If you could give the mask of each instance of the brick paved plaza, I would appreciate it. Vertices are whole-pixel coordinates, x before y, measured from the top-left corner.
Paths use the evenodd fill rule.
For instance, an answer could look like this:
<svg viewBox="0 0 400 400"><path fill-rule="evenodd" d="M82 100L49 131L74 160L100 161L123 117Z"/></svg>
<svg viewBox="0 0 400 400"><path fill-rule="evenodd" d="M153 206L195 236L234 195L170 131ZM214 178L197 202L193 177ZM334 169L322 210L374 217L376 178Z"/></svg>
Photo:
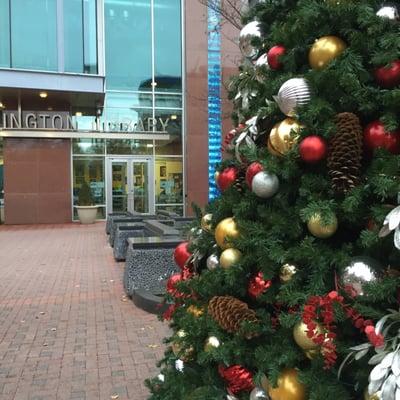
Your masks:
<svg viewBox="0 0 400 400"><path fill-rule="evenodd" d="M83 226L78 224L43 226L0 227L0 400L51 399L130 399L139 400L146 399L146 389L142 381L156 372L155 361L163 355L162 339L167 333L168 328L159 322L156 317L136 308L130 300L125 298L122 283L123 263L114 262L111 249L107 243L102 222L91 226Z"/></svg>

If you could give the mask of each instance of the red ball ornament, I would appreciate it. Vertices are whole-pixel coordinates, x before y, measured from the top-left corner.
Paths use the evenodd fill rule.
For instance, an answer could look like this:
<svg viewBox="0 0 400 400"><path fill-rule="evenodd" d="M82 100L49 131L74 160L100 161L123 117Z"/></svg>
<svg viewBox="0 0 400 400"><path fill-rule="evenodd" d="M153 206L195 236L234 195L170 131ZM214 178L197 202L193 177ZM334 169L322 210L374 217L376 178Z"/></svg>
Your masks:
<svg viewBox="0 0 400 400"><path fill-rule="evenodd" d="M271 287L273 281L269 280L265 280L262 272L260 272L250 280L248 287L248 294L254 299L258 298L260 295L264 293L267 289Z"/></svg>
<svg viewBox="0 0 400 400"><path fill-rule="evenodd" d="M166 289L167 293L168 293L174 297L178 297L176 298L182 297L185 295L177 290L179 289L176 288L177 283L182 281L182 277L180 273L179 273L172 275L168 280L166 285Z"/></svg>
<svg viewBox="0 0 400 400"><path fill-rule="evenodd" d="M375 78L379 85L385 88L392 88L400 84L400 60L395 60L388 67L384 66L376 69L374 73Z"/></svg>
<svg viewBox="0 0 400 400"><path fill-rule="evenodd" d="M251 391L255 387L253 381L253 377L252 373L240 365L234 365L229 367L219 366L218 371L220 375L228 384L227 390L232 394L235 395L243 391Z"/></svg>
<svg viewBox="0 0 400 400"><path fill-rule="evenodd" d="M221 191L225 191L226 190L236 181L238 173L238 170L234 167L228 167L219 173L217 180L217 184Z"/></svg>
<svg viewBox="0 0 400 400"><path fill-rule="evenodd" d="M299 146L299 152L302 160L308 163L316 163L320 161L326 157L327 151L327 145L324 139L315 135L311 135L313 136L309 136L302 140Z"/></svg>
<svg viewBox="0 0 400 400"><path fill-rule="evenodd" d="M364 133L364 143L367 149L372 150L380 148L384 148L393 154L400 154L400 131L391 132L387 132L384 125L381 121L375 121L366 126Z"/></svg>
<svg viewBox="0 0 400 400"><path fill-rule="evenodd" d="M246 182L247 184L251 189L252 185L252 181L255 175L260 172L263 171L263 167L260 163L256 162L253 162L253 163L249 165L246 171Z"/></svg>
<svg viewBox="0 0 400 400"><path fill-rule="evenodd" d="M188 249L189 243L190 242L182 242L175 248L174 253L174 260L177 265L183 270L189 258L191 257L192 253L190 253Z"/></svg>
<svg viewBox="0 0 400 400"><path fill-rule="evenodd" d="M269 50L267 54L268 63L271 69L276 70L277 70L281 69L283 65L279 60L281 55L285 54L286 50L284 46L280 45L276 45Z"/></svg>

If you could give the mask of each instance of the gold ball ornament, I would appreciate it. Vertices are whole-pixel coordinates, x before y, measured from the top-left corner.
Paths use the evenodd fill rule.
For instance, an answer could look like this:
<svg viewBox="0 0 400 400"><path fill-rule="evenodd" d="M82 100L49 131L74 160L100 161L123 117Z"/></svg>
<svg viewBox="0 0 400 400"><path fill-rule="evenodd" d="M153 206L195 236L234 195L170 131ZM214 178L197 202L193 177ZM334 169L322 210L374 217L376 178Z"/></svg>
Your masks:
<svg viewBox="0 0 400 400"><path fill-rule="evenodd" d="M297 272L297 270L296 266L288 264L286 264L281 267L279 276L282 283L286 283L292 280L294 276Z"/></svg>
<svg viewBox="0 0 400 400"><path fill-rule="evenodd" d="M220 342L218 338L214 336L211 336L207 338L207 339L204 346L204 351L206 352L210 352L219 347L221 343Z"/></svg>
<svg viewBox="0 0 400 400"><path fill-rule="evenodd" d="M220 173L219 171L216 171L214 175L214 181L217 187L218 187L218 180Z"/></svg>
<svg viewBox="0 0 400 400"><path fill-rule="evenodd" d="M313 69L321 70L327 67L327 65L341 54L347 47L344 41L338 37L334 36L324 36L317 40L316 41L311 48L309 54L309 63Z"/></svg>
<svg viewBox="0 0 400 400"><path fill-rule="evenodd" d="M231 268L233 266L239 263L242 256L242 254L239 250L232 248L228 248L222 252L219 262L221 267L225 269Z"/></svg>
<svg viewBox="0 0 400 400"><path fill-rule="evenodd" d="M309 220L307 225L309 230L311 234L318 238L325 239L329 238L335 234L338 228L338 221L335 215L332 223L328 225L324 225L322 222L322 218L320 214L314 214Z"/></svg>
<svg viewBox="0 0 400 400"><path fill-rule="evenodd" d="M296 119L290 118L286 118L286 119L276 124L272 129L269 136L267 145L270 153L274 155L282 156L289 152L291 148L295 145L298 140L298 133L304 127L295 120Z"/></svg>
<svg viewBox="0 0 400 400"><path fill-rule="evenodd" d="M369 396L368 389L367 387L364 392L364 400L382 400L382 398L379 392L375 393Z"/></svg>
<svg viewBox="0 0 400 400"><path fill-rule="evenodd" d="M201 226L203 230L207 232L211 232L212 228L211 224L212 216L213 218L212 214L208 213L203 216L201 220Z"/></svg>
<svg viewBox="0 0 400 400"><path fill-rule="evenodd" d="M185 348L184 343L181 342L183 341L176 341L178 342L173 342L171 346L173 352L175 356L180 358L182 361L187 362L191 360L193 358L194 350L193 346L192 346ZM176 335L179 339L183 339L188 334L183 330L179 330L176 334Z"/></svg>
<svg viewBox="0 0 400 400"><path fill-rule="evenodd" d="M321 354L321 353L320 349L315 349L311 350L308 350L304 352L305 356L310 360L312 360L314 359Z"/></svg>
<svg viewBox="0 0 400 400"><path fill-rule="evenodd" d="M201 308L197 307L193 305L192 305L187 308L187 313L189 313L193 315L193 316L197 318L203 315L204 314L204 310Z"/></svg>
<svg viewBox="0 0 400 400"><path fill-rule="evenodd" d="M284 369L281 373L278 379L278 384L277 388L269 387L268 393L272 400L306 400L306 389L304 385L298 380L298 373L296 369Z"/></svg>
<svg viewBox="0 0 400 400"><path fill-rule="evenodd" d="M307 332L307 325L301 321L296 324L293 329L293 337L298 346L305 351L314 350L319 348L320 346L313 341L312 338L309 338ZM318 323L316 329L314 330L315 336L323 333L322 327Z"/></svg>
<svg viewBox="0 0 400 400"><path fill-rule="evenodd" d="M232 217L223 220L218 224L215 230L215 238L217 243L220 248L225 249L230 248L234 245L228 242L233 239L237 239L240 234L235 221Z"/></svg>

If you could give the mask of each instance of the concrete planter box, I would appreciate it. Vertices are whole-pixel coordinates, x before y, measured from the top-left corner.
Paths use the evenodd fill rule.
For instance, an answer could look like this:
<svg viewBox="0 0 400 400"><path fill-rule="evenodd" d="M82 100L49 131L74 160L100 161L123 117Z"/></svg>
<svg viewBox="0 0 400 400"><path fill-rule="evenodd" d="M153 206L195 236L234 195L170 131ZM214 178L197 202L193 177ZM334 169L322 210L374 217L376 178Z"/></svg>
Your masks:
<svg viewBox="0 0 400 400"><path fill-rule="evenodd" d="M156 294L162 293L165 289L165 282L173 273L177 272L178 269L173 260L173 253L176 246L181 242L181 238L165 237L147 237L143 238L129 238L123 282L127 295L133 297L136 291L143 290Z"/></svg>
<svg viewBox="0 0 400 400"><path fill-rule="evenodd" d="M98 207L96 206L76 206L77 211L79 219L82 225L83 224L92 224L95 222L97 215Z"/></svg>

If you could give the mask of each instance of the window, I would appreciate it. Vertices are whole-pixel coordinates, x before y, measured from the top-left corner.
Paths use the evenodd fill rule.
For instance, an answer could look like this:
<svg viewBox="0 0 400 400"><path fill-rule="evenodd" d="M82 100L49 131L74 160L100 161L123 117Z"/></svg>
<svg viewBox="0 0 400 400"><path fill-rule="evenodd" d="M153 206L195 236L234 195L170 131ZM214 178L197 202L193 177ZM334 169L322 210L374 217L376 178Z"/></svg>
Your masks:
<svg viewBox="0 0 400 400"><path fill-rule="evenodd" d="M10 30L9 19L9 0L0 0L0 39L1 37L0 44L0 67L10 67L10 33L9 28Z"/></svg>
<svg viewBox="0 0 400 400"><path fill-rule="evenodd" d="M57 60L57 25L56 0L12 0L10 13L11 17L11 42L12 52L11 67L16 68L55 71L58 69Z"/></svg>
<svg viewBox="0 0 400 400"><path fill-rule="evenodd" d="M105 212L105 190L104 167L104 157L75 157L73 161L73 205L78 205L78 199L79 191L84 182L88 183L94 200L95 204L104 207L99 207L99 213L98 218L104 218ZM74 211L74 219L76 218L76 214Z"/></svg>
<svg viewBox="0 0 400 400"><path fill-rule="evenodd" d="M129 0L125 1L105 0L106 61L107 79L107 88L123 90L141 91L151 90L152 72L152 42L151 19L151 0Z"/></svg>
<svg viewBox="0 0 400 400"><path fill-rule="evenodd" d="M181 54L181 0L154 0L154 31L155 51L155 82L157 83L156 90L161 91L170 90L181 91L181 77L182 73L181 68L182 61Z"/></svg>
<svg viewBox="0 0 400 400"><path fill-rule="evenodd" d="M83 29L82 0L69 0L64 2L64 37L65 59L65 71L69 72L82 73L83 71Z"/></svg>
<svg viewBox="0 0 400 400"><path fill-rule="evenodd" d="M165 204L183 204L183 170L182 159L178 158L169 158L157 158L155 164L156 195L156 204L162 205Z"/></svg>

